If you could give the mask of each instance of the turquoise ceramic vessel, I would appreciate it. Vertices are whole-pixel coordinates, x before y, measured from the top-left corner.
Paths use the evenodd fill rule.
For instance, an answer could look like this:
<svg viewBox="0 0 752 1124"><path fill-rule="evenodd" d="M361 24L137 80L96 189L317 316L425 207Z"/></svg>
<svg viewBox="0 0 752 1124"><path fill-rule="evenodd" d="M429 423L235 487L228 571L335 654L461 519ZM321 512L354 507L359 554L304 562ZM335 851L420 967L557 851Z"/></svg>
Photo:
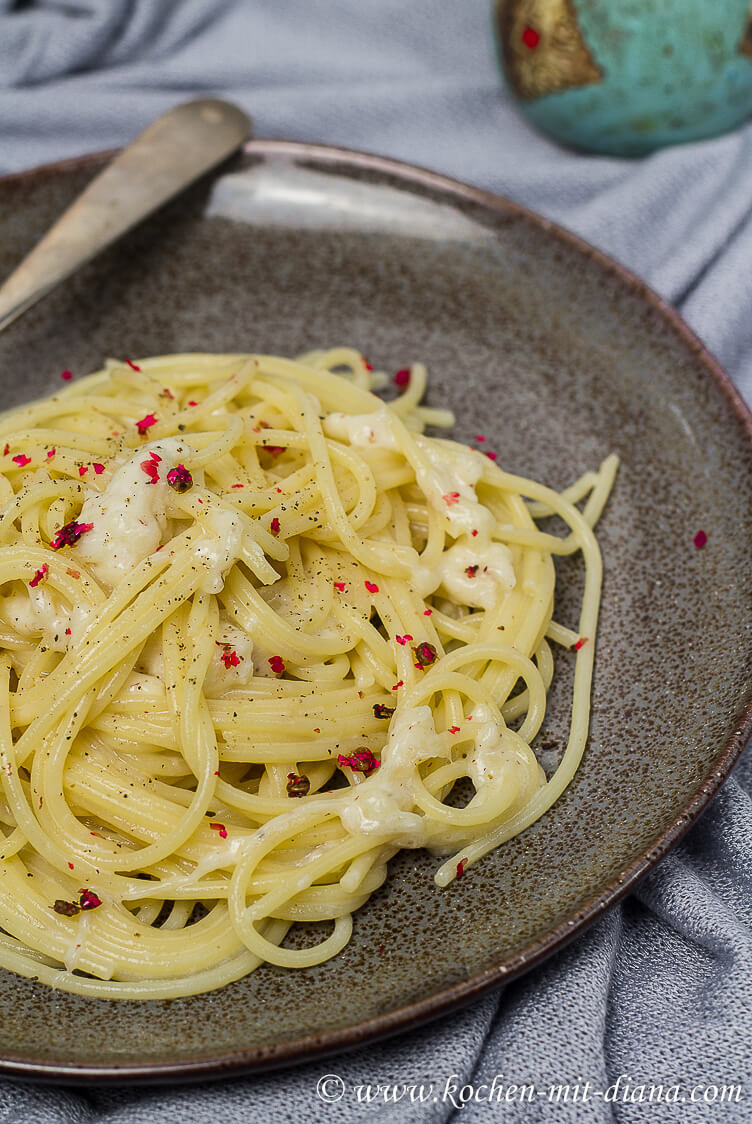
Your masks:
<svg viewBox="0 0 752 1124"><path fill-rule="evenodd" d="M734 128L752 114L752 6L749 0L497 0L495 17L502 61L509 84L530 121L562 142L580 148L612 154L639 155L665 145L708 137Z"/></svg>

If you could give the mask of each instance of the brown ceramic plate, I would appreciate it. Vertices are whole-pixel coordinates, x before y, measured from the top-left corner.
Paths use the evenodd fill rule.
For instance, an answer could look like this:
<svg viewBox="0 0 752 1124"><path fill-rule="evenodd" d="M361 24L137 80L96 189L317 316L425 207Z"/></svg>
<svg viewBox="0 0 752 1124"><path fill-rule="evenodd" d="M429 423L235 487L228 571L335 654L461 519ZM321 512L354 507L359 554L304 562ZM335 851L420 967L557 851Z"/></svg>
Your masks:
<svg viewBox="0 0 752 1124"><path fill-rule="evenodd" d="M338 959L294 976L268 966L218 993L165 1003L101 1002L53 992L31 981L0 973L1 1071L54 1080L174 1079L216 1076L297 1061L392 1033L451 1010L542 961L624 894L688 828L726 776L750 730L752 647L752 446L750 416L721 370L678 318L641 284L584 243L510 203L422 171L356 153L259 140L215 184L204 182L112 249L0 336L3 407L55 389L62 367L85 373L106 357L200 350L296 352L348 341L388 370L422 358L431 368L431 400L454 408L459 439L484 432L506 467L562 487L614 449L623 459L617 485L599 529L606 570L591 735L582 769L564 797L542 820L443 892L431 880L436 863L423 853L407 853L392 862L388 882L356 917L353 942ZM0 180L0 275L5 275L104 161L101 154ZM565 734L568 656L564 655L544 730L551 741ZM558 617L571 622L578 566L562 567ZM708 534L704 550L692 546L699 528Z"/></svg>

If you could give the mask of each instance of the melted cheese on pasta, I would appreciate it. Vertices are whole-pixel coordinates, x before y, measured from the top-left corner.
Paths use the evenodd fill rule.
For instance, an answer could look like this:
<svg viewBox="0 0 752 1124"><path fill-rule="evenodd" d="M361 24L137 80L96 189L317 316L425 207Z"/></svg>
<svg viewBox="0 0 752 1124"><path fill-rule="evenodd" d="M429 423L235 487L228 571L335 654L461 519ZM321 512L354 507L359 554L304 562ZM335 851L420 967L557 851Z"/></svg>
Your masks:
<svg viewBox="0 0 752 1124"><path fill-rule="evenodd" d="M5 505L0 516L0 965L67 990L105 998L151 999L210 991L264 963L303 968L336 954L350 938L352 915L386 878L388 859L401 847L427 847L442 859L435 876L439 886L542 816L571 781L585 746L600 583L600 555L591 529L605 502L617 467L613 457L563 495L506 472L477 450L422 434L426 424L451 425L451 414L419 406L427 375L416 363L407 392L389 405L373 394L378 381L357 352L341 348L292 360L262 355L176 355L108 365L50 398L0 416L0 471ZM577 649L569 744L557 770L547 780L531 746L542 724L553 666L548 636ZM585 591L576 632L553 622L554 555L577 551L585 558ZM332 931L315 947L293 949L282 942L291 925L328 920ZM552 513L565 520L571 533L558 539L536 527L535 517ZM447 799L463 777L473 795L461 808Z"/></svg>

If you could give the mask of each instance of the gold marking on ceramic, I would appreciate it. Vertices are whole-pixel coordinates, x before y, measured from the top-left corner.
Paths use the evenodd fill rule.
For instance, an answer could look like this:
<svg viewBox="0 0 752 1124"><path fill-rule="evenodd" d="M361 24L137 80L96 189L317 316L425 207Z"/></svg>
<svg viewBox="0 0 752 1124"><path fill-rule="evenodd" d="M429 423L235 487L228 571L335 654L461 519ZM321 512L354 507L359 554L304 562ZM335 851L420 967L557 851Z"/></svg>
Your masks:
<svg viewBox="0 0 752 1124"><path fill-rule="evenodd" d="M745 55L752 60L752 3L751 3L746 25L743 33L739 47L739 53Z"/></svg>
<svg viewBox="0 0 752 1124"><path fill-rule="evenodd" d="M571 0L497 0L497 23L507 76L512 88L521 98L530 99L602 81L603 73L590 52L581 34Z"/></svg>

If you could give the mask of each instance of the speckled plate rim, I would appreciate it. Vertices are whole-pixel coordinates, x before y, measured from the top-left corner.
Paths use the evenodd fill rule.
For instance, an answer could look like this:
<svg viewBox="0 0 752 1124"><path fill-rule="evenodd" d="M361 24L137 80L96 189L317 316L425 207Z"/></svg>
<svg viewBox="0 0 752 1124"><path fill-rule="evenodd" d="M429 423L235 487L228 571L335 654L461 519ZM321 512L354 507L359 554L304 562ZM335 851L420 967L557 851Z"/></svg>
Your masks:
<svg viewBox="0 0 752 1124"><path fill-rule="evenodd" d="M0 1056L0 1075L10 1078L70 1084L166 1083L218 1079L310 1062L405 1032L458 1009L537 966L571 942L609 908L622 900L692 827L731 772L752 733L752 701L714 764L712 773L650 848L641 852L629 868L578 911L513 958L415 1002L355 1025L264 1047L257 1047L177 1063L107 1066L38 1062ZM632 272L576 234L509 199L408 163L356 150L286 140L256 139L243 146L248 156L279 157L330 165L333 171L349 168L388 175L410 186L441 192L447 203L471 203L530 224L591 261L622 283L682 341L733 409L746 438L747 450L752 461L752 413L722 367L675 309ZM0 177L0 186L51 177L70 171L95 170L118 150L106 150L40 166Z"/></svg>

